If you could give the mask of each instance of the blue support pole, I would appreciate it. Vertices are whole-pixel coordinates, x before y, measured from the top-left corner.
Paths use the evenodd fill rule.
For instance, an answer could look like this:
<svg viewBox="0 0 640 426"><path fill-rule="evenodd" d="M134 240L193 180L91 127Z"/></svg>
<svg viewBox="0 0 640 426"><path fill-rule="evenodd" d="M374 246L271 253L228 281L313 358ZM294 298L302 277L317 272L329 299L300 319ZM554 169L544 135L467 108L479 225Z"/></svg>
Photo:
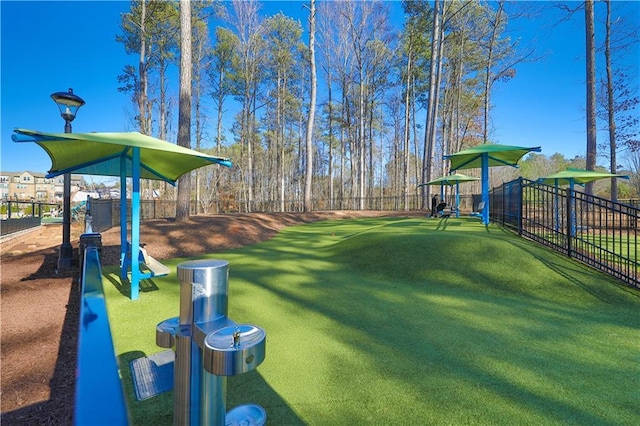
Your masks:
<svg viewBox="0 0 640 426"><path fill-rule="evenodd" d="M121 265L120 278L123 280L127 278L127 270L128 268L126 259L127 251L127 232L128 234L127 225L127 209L126 186L126 156L123 154L120 158L120 233L121 237L120 258L120 267Z"/></svg>
<svg viewBox="0 0 640 426"><path fill-rule="evenodd" d="M459 184L460 183L456 182L456 192L455 196L456 204L456 218L459 218L459 207L460 203L459 188Z"/></svg>
<svg viewBox="0 0 640 426"><path fill-rule="evenodd" d="M482 215L482 221L484 225L489 225L489 208L490 210L489 201L489 168L488 153L482 153L481 159L482 189L482 202L485 203L481 213Z"/></svg>
<svg viewBox="0 0 640 426"><path fill-rule="evenodd" d="M134 147L132 153L132 193L131 224L132 228L131 233L131 276L130 280L131 286L131 300L137 300L139 296L139 284L141 276L139 260L140 250L140 243L139 239L140 229L140 148Z"/></svg>

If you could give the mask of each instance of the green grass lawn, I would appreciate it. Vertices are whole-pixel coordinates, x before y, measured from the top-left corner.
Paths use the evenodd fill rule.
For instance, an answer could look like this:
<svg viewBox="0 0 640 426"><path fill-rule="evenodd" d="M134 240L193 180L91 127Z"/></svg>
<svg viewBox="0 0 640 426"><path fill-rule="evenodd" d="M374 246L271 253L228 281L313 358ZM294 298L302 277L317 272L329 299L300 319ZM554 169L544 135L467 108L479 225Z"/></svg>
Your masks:
<svg viewBox="0 0 640 426"><path fill-rule="evenodd" d="M270 241L210 256L230 262L229 317L238 322L258 324L267 331L266 361L254 371L228 379L227 409L242 403L256 403L266 408L269 425L447 424L529 424L634 425L640 423L640 293L578 263L492 225L486 228L474 219L376 218L320 222L287 228ZM105 288L111 324L134 425L170 425L172 420L172 391L142 402L135 401L129 366L130 360L164 350L155 345L155 325L179 313L179 285L174 274L143 287L139 301L131 301L117 290L117 271L105 268ZM165 262L173 270L184 259Z"/></svg>

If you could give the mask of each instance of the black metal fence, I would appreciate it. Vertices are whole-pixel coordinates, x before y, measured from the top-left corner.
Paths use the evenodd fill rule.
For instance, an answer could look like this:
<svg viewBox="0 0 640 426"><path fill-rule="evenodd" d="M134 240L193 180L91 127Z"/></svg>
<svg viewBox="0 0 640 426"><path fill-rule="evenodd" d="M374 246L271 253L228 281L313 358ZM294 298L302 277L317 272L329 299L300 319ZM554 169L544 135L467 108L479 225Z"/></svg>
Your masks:
<svg viewBox="0 0 640 426"><path fill-rule="evenodd" d="M514 230L521 235L588 264L633 286L640 288L640 276L638 240L640 208L631 204L616 202L582 193L519 178L491 190L490 213L491 221ZM92 231L99 232L120 224L120 200L111 199L95 200L90 201L90 211L93 221ZM417 194L406 197L369 197L364 200L365 209L397 211L420 209L421 201ZM141 200L141 220L175 218L177 202L169 200ZM253 202L251 211L244 202L228 202L213 209L212 214L247 212L281 212L281 202ZM313 201L313 211L346 210L359 210L360 198L339 199L318 199ZM480 195L460 197L460 209L464 212L477 211ZM303 210L301 201L286 201L284 205L284 212L299 212ZM193 214L197 213L195 202L191 209Z"/></svg>
<svg viewBox="0 0 640 426"><path fill-rule="evenodd" d="M41 222L41 217L23 217L25 218L8 219L0 221L0 235L4 236L10 234L32 228L40 226Z"/></svg>
<svg viewBox="0 0 640 426"><path fill-rule="evenodd" d="M490 212L491 221L512 229L528 238L590 265L631 285L640 288L640 269L639 242L640 209L636 206L589 195L575 190L559 188L523 179L518 179L493 189L491 193Z"/></svg>
<svg viewBox="0 0 640 426"><path fill-rule="evenodd" d="M13 233L40 226L44 217L51 217L53 211L56 215L61 207L57 203L46 203L31 201L22 201L2 200L0 203L0 235L5 236Z"/></svg>
<svg viewBox="0 0 640 426"><path fill-rule="evenodd" d="M264 201L251 203L251 210L248 202L224 202L218 206L214 205L211 214L240 213L245 212L300 212L304 210L302 201L293 200L286 200L282 210L280 201ZM120 199L90 199L89 208L89 213L92 219L92 231L97 232L102 232L113 226L120 226ZM404 196L394 197L371 197L365 198L363 203L366 210L384 211L420 210L420 196L412 195L406 198ZM141 220L175 218L176 212L176 200L140 200ZM360 210L360 198L352 199L317 199L312 201L312 211L349 210ZM196 202L191 204L191 213L196 215L197 209ZM130 210L129 208L127 221L130 221ZM467 199L463 198L463 204Z"/></svg>
<svg viewBox="0 0 640 426"><path fill-rule="evenodd" d="M93 232L102 232L114 226L120 226L120 199L90 199L88 212L92 220L92 228ZM175 218L176 212L176 202L171 200L140 200L141 212L141 220L146 220L168 218ZM127 221L130 221L130 209L128 209L127 216Z"/></svg>

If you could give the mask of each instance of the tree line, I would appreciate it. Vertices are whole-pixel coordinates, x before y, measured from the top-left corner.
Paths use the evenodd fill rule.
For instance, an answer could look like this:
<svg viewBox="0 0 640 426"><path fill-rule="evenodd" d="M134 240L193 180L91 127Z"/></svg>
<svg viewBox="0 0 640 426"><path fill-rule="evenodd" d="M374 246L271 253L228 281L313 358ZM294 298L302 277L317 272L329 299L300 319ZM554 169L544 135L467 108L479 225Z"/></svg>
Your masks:
<svg viewBox="0 0 640 426"><path fill-rule="evenodd" d="M382 1L350 1L294 2L301 10L293 16L263 13L263 6L275 4L248 0L180 2L143 0L132 2L128 13L123 14L117 40L139 63L125 65L119 78L120 90L131 94L135 130L202 151L233 158L233 170L206 167L197 171L179 181L177 199L186 205L194 197L205 213L220 199L237 199L250 211L265 201L278 203L283 211L285 203L297 199L309 210L311 197L331 200L352 199L362 210L367 197L411 196L420 191L423 207L428 204L430 187L417 185L449 173L442 155L491 141L491 99L496 87L515 78L518 64L541 59L534 46L521 42L509 32L509 21L531 18L542 11L525 2L463 0L403 1L400 5ZM600 144L615 173L617 152L640 153L636 107L639 99L628 77L629 68L615 62L616 53L638 44L632 28L611 18L611 1L605 1L606 41L606 76L593 94L601 107L594 109L609 132L609 144ZM588 22L594 1L578 4L554 4L569 19L583 9ZM586 168L595 169L596 148L588 127ZM173 78L179 69L179 91ZM593 81L587 77L589 93Z"/></svg>

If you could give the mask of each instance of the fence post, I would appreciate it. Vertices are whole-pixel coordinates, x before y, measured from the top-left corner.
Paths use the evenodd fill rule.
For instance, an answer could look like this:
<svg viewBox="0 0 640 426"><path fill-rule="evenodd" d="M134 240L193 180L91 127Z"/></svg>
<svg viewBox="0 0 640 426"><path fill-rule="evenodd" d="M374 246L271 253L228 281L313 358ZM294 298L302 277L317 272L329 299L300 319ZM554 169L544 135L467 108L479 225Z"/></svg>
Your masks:
<svg viewBox="0 0 640 426"><path fill-rule="evenodd" d="M518 201L518 216L517 220L518 226L518 233L521 237L523 233L523 225L524 203L524 186L523 179L521 176L518 180L518 188L520 195L517 199Z"/></svg>
<svg viewBox="0 0 640 426"><path fill-rule="evenodd" d="M572 257L572 239L573 235L572 231L575 225L574 223L573 204L572 200L574 195L570 187L565 190L567 195L566 200L566 208L567 216L566 220L567 228L566 226L567 244L567 253L569 257Z"/></svg>
<svg viewBox="0 0 640 426"><path fill-rule="evenodd" d="M506 218L505 211L506 213L506 208L507 190L506 184L503 182L501 186L502 186L502 198L501 196L502 211L501 218L502 226L504 226Z"/></svg>

